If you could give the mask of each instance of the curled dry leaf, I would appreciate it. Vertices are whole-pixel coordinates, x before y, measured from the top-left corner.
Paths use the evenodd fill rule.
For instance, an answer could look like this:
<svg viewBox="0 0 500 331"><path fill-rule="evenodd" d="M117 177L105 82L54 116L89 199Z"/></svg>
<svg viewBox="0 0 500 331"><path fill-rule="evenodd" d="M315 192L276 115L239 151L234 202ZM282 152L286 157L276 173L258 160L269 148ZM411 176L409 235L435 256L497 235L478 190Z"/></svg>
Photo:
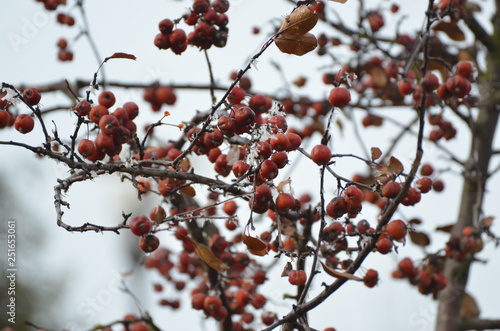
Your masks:
<svg viewBox="0 0 500 331"><path fill-rule="evenodd" d="M481 220L481 224L486 228L490 228L494 220L494 218L493 216L489 216L487 217L486 217Z"/></svg>
<svg viewBox="0 0 500 331"><path fill-rule="evenodd" d="M375 166L378 172L376 175L376 179L382 184L384 184L393 179L395 175L399 175L403 170L404 168L401 162L396 158L392 156L391 157L388 162L384 165L379 165Z"/></svg>
<svg viewBox="0 0 500 331"><path fill-rule="evenodd" d="M363 279L352 274L348 273L341 272L327 266L321 261L320 262L321 264L326 273L334 277L338 278L354 280L359 281L363 281Z"/></svg>
<svg viewBox="0 0 500 331"><path fill-rule="evenodd" d="M388 163L387 164L387 169L393 173L397 175L398 175L403 172L403 170L404 168L402 163L396 158L392 156L391 157Z"/></svg>
<svg viewBox="0 0 500 331"><path fill-rule="evenodd" d="M388 85L389 81L389 77L386 70L383 68L381 64L379 64L367 63L364 67L365 72L367 72L371 77L372 78L374 87L381 89L385 88Z"/></svg>
<svg viewBox="0 0 500 331"><path fill-rule="evenodd" d="M268 253L268 245L258 237L246 236L248 235L244 234L242 236L243 242L247 247L250 253L254 255L263 256L267 255Z"/></svg>
<svg viewBox="0 0 500 331"><path fill-rule="evenodd" d="M194 188L190 185L186 186L185 186L179 189L180 192L188 196L192 197L196 196L196 192Z"/></svg>
<svg viewBox="0 0 500 331"><path fill-rule="evenodd" d="M210 267L216 270L220 273L226 272L229 268L222 260L218 259L208 247L199 243L193 239L187 236L186 238L190 240L193 245L195 250L195 254L204 262Z"/></svg>
<svg viewBox="0 0 500 331"><path fill-rule="evenodd" d="M112 55L104 59L104 62L106 62L111 59L115 59L120 58L127 59L136 60L136 56L133 56L135 55L119 52L117 52Z"/></svg>
<svg viewBox="0 0 500 331"><path fill-rule="evenodd" d="M417 225L422 224L422 220L421 220L417 218L413 218L409 220L408 223L408 224L413 225Z"/></svg>
<svg viewBox="0 0 500 331"><path fill-rule="evenodd" d="M424 247L429 245L430 243L430 239L427 234L423 233L424 232L413 231L409 231L408 233L412 242L417 245L420 246Z"/></svg>
<svg viewBox="0 0 500 331"><path fill-rule="evenodd" d="M290 184L291 184L291 180L290 176L287 180L283 181L280 182L276 187L276 188L279 193L283 193L284 191L284 189L285 185Z"/></svg>
<svg viewBox="0 0 500 331"><path fill-rule="evenodd" d="M339 3L345 3L348 1L346 0L329 0L331 1Z"/></svg>
<svg viewBox="0 0 500 331"><path fill-rule="evenodd" d="M317 23L318 19L318 15L306 6L302 5L295 10L289 15L285 17L278 33L281 34L282 38L289 39L297 39L309 32Z"/></svg>
<svg viewBox="0 0 500 331"><path fill-rule="evenodd" d="M468 293L464 293L464 294L461 305L459 315L460 317L465 319L470 318L475 318L479 317L480 313L480 310L475 299L469 294Z"/></svg>
<svg viewBox="0 0 500 331"><path fill-rule="evenodd" d="M167 215L165 209L161 206L157 206L151 214L153 215L153 220L155 223L160 224L164 219Z"/></svg>
<svg viewBox="0 0 500 331"><path fill-rule="evenodd" d="M313 34L307 33L299 38L294 39L286 38L282 36L282 37L275 39L275 43L279 50L284 53L296 55L301 56L313 50L317 47L317 39Z"/></svg>
<svg viewBox="0 0 500 331"><path fill-rule="evenodd" d="M452 230L454 226L454 224L451 224L447 225L436 227L436 231L439 231L447 233L451 233Z"/></svg>
<svg viewBox="0 0 500 331"><path fill-rule="evenodd" d="M371 150L371 160L374 161L378 159L382 154L382 151L377 147L372 147Z"/></svg>
<svg viewBox="0 0 500 331"><path fill-rule="evenodd" d="M281 277L287 277L290 271L293 270L292 262L288 261L285 266L282 272Z"/></svg>
<svg viewBox="0 0 500 331"><path fill-rule="evenodd" d="M461 30L456 21L452 20L451 22L440 21L435 25L433 26L433 30L436 31L441 31L447 34L449 38L455 41L464 41L465 39L465 35L463 31Z"/></svg>

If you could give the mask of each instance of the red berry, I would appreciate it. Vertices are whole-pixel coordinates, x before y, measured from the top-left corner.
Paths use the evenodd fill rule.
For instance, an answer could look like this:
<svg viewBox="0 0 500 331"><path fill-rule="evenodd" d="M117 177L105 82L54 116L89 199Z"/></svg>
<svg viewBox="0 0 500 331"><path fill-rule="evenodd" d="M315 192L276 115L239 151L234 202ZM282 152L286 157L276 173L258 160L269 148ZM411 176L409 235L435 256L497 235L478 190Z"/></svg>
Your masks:
<svg viewBox="0 0 500 331"><path fill-rule="evenodd" d="M11 116L9 112L5 110L0 110L0 128L4 128L8 126L10 122L11 118Z"/></svg>
<svg viewBox="0 0 500 331"><path fill-rule="evenodd" d="M267 300L267 299L264 295L257 293L255 294L254 294L250 302L252 306L256 309L260 309L261 308L266 304ZM264 276L265 278L265 275Z"/></svg>
<svg viewBox="0 0 500 331"><path fill-rule="evenodd" d="M328 146L321 144L317 145L312 149L311 154L311 158L316 164L321 165L325 165L329 163L332 156L331 150Z"/></svg>
<svg viewBox="0 0 500 331"><path fill-rule="evenodd" d="M361 234L365 234L370 229L370 225L368 221L366 220L363 220L359 221L356 227L357 232Z"/></svg>
<svg viewBox="0 0 500 331"><path fill-rule="evenodd" d="M291 194L287 193L279 193L276 199L276 207L279 212L284 213L288 212L295 204L295 199Z"/></svg>
<svg viewBox="0 0 500 331"><path fill-rule="evenodd" d="M335 107L343 107L347 105L351 100L351 96L349 90L345 88L341 87L336 87L331 90L329 95L328 100L331 105Z"/></svg>
<svg viewBox="0 0 500 331"><path fill-rule="evenodd" d="M398 263L398 270L402 272L406 277L410 277L415 275L416 271L412 260L409 258L407 257L403 259Z"/></svg>
<svg viewBox="0 0 500 331"><path fill-rule="evenodd" d="M97 106L92 107L88 116L91 121L96 124L99 124L101 117L109 114L108 108L104 107L106 106L99 105L95 105Z"/></svg>
<svg viewBox="0 0 500 331"><path fill-rule="evenodd" d="M326 211L329 216L335 218L335 219L340 217L347 213L349 209L349 205L348 205L343 197L334 197L328 204L326 208Z"/></svg>
<svg viewBox="0 0 500 331"><path fill-rule="evenodd" d="M457 75L452 77L451 77L447 79L446 85L447 89L451 92L452 95L458 98L462 98L469 94L471 90L472 87L470 81L463 77L464 76Z"/></svg>
<svg viewBox="0 0 500 331"><path fill-rule="evenodd" d="M456 66L456 74L461 76L465 78L470 81L474 80L473 73L473 65L471 62L467 61L459 61Z"/></svg>
<svg viewBox="0 0 500 331"><path fill-rule="evenodd" d="M424 77L421 82L422 87L423 89L426 93L430 93L438 88L439 84L439 80L437 76L433 73L432 72L428 72Z"/></svg>
<svg viewBox="0 0 500 331"><path fill-rule="evenodd" d="M79 116L86 116L90 113L92 106L90 102L86 100L82 100L73 108Z"/></svg>
<svg viewBox="0 0 500 331"><path fill-rule="evenodd" d="M263 323L267 326L273 324L276 318L275 314L274 314L271 312L265 312L261 315L261 319Z"/></svg>
<svg viewBox="0 0 500 331"><path fill-rule="evenodd" d="M41 94L39 90L35 88L30 88L23 91L23 98L26 103L31 106L35 106L36 105L40 102L41 98Z"/></svg>
<svg viewBox="0 0 500 331"><path fill-rule="evenodd" d="M139 246L144 253L149 253L155 251L159 246L159 239L155 236L151 234L147 234L149 235L142 236L139 240Z"/></svg>
<svg viewBox="0 0 500 331"><path fill-rule="evenodd" d="M394 220L388 223L386 227L387 232L392 238L396 240L400 240L404 238L406 236L407 232L407 227L405 222L399 219L398 220Z"/></svg>
<svg viewBox="0 0 500 331"><path fill-rule="evenodd" d="M382 190L383 195L387 198L396 198L399 194L401 191L401 184L397 182L392 182L392 181L384 185L384 186Z"/></svg>
<svg viewBox="0 0 500 331"><path fill-rule="evenodd" d="M242 88L238 86L235 86L231 91L228 96L227 98L229 102L230 102L233 104L237 104L241 102L244 98L246 94L245 90Z"/></svg>
<svg viewBox="0 0 500 331"><path fill-rule="evenodd" d="M163 103L169 105L174 105L177 99L175 92L173 88L169 86L159 86L155 91L155 97L158 102Z"/></svg>
<svg viewBox="0 0 500 331"><path fill-rule="evenodd" d="M78 147L78 151L82 156L86 158L92 156L95 152L96 151L96 147L94 141L87 139L83 139L79 142Z"/></svg>
<svg viewBox="0 0 500 331"><path fill-rule="evenodd" d="M152 226L152 222L145 216L135 216L130 222L130 229L132 233L138 236L141 236L147 234L150 230Z"/></svg>
<svg viewBox="0 0 500 331"><path fill-rule="evenodd" d="M304 270L291 270L288 275L288 281L293 285L302 285L306 283L307 277L307 276Z"/></svg>
<svg viewBox="0 0 500 331"><path fill-rule="evenodd" d="M187 37L185 31L182 29L175 29L169 36L169 40L171 45L171 49L174 53L178 55L185 51L187 48Z"/></svg>
<svg viewBox="0 0 500 331"><path fill-rule="evenodd" d="M222 302L220 298L215 296L206 296L204 300L203 306L205 310L206 313L212 316L217 313L222 305Z"/></svg>
<svg viewBox="0 0 500 331"><path fill-rule="evenodd" d="M111 135L116 132L120 124L117 118L113 115L111 115L107 114L102 116L99 121L99 127L104 134Z"/></svg>
<svg viewBox="0 0 500 331"><path fill-rule="evenodd" d="M421 168L420 169L420 174L423 176L431 176L433 174L434 170L431 164L425 163L427 164L422 164Z"/></svg>
<svg viewBox="0 0 500 331"><path fill-rule="evenodd" d="M212 3L212 7L219 13L225 13L229 8L229 1L225 0L214 0Z"/></svg>
<svg viewBox="0 0 500 331"><path fill-rule="evenodd" d="M285 134L282 133L278 133L270 139L270 144L273 149L277 151L282 151L291 149L291 145L288 138Z"/></svg>
<svg viewBox="0 0 500 331"><path fill-rule="evenodd" d="M174 24L170 19L166 18L168 19L163 19L163 20L159 22L159 31L163 34L168 34L172 32L174 27Z"/></svg>
<svg viewBox="0 0 500 331"><path fill-rule="evenodd" d="M447 100L453 96L451 92L448 89L447 84L440 84L438 88L437 89L436 93L439 99L443 100Z"/></svg>
<svg viewBox="0 0 500 331"><path fill-rule="evenodd" d="M98 99L98 103L103 106L109 109L111 107L115 104L116 100L116 99L114 95L111 91L104 91L99 95Z"/></svg>
<svg viewBox="0 0 500 331"><path fill-rule="evenodd" d="M62 38L58 39L57 43L57 47L61 49L66 49L68 47L68 43L66 39L65 38Z"/></svg>
<svg viewBox="0 0 500 331"><path fill-rule="evenodd" d="M422 177L416 181L416 188L422 193L426 193L430 191L432 187L432 179L428 177Z"/></svg>
<svg viewBox="0 0 500 331"><path fill-rule="evenodd" d="M279 171L277 165L273 161L269 160L264 160L261 165L259 172L263 179L271 180L277 177Z"/></svg>
<svg viewBox="0 0 500 331"><path fill-rule="evenodd" d="M364 285L370 288L371 288L377 285L378 281L378 273L376 270L370 269L366 272L364 279L363 277L363 279Z"/></svg>
<svg viewBox="0 0 500 331"><path fill-rule="evenodd" d="M291 151L296 149L301 146L302 141L301 137L297 134L292 132L288 132L285 134L290 144L290 149L285 150L287 151Z"/></svg>
<svg viewBox="0 0 500 331"><path fill-rule="evenodd" d="M276 152L271 155L271 161L272 161L277 165L278 169L281 169L285 167L288 163L288 156L286 152Z"/></svg>
<svg viewBox="0 0 500 331"><path fill-rule="evenodd" d="M353 185L351 185L346 189L344 193L346 197L345 199L346 201L349 206L356 206L360 204L363 200L363 192L357 187Z"/></svg>
<svg viewBox="0 0 500 331"><path fill-rule="evenodd" d="M386 254L390 252L392 250L393 244L391 240L387 238L383 237L381 237L377 240L376 245L377 251L382 254Z"/></svg>
<svg viewBox="0 0 500 331"><path fill-rule="evenodd" d="M434 191L439 192L443 191L444 189L444 182L442 180L438 179L436 179L435 181L434 179L432 186Z"/></svg>
<svg viewBox="0 0 500 331"><path fill-rule="evenodd" d="M129 121L130 120L132 120L136 118L139 113L139 109L138 105L134 102L125 102L127 103L123 104L123 110L124 108L127 113Z"/></svg>
<svg viewBox="0 0 500 331"><path fill-rule="evenodd" d="M408 193L408 195L403 199L402 204L406 206L410 206L414 205L420 201L421 199L421 195L420 191L412 187L410 187Z"/></svg>
<svg viewBox="0 0 500 331"><path fill-rule="evenodd" d="M237 208L237 204L236 203L234 200L231 200L224 203L222 208L225 213L229 216L233 216L236 212Z"/></svg>
<svg viewBox="0 0 500 331"><path fill-rule="evenodd" d="M33 130L34 126L35 123L33 118L29 115L25 114L21 114L16 117L14 124L15 129L19 132L23 134L29 133Z"/></svg>

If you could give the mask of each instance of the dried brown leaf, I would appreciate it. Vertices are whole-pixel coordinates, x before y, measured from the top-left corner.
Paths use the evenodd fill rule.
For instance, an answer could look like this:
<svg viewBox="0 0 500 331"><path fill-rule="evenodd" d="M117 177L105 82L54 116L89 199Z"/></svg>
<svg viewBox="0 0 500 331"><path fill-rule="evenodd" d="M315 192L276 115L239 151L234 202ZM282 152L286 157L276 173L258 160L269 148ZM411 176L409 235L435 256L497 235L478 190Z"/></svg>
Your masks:
<svg viewBox="0 0 500 331"><path fill-rule="evenodd" d="M210 249L206 246L199 243L193 239L187 236L193 245L195 250L195 254L204 262L210 267L216 270L220 273L223 273L229 269L229 267L222 260L218 259Z"/></svg>
<svg viewBox="0 0 500 331"><path fill-rule="evenodd" d="M386 87L388 85L389 81L389 77L386 70L383 68L381 64L377 64L369 63L364 67L365 72L366 72L372 77L374 86L376 88L382 89Z"/></svg>
<svg viewBox="0 0 500 331"><path fill-rule="evenodd" d="M317 40L315 36L307 32L306 34L296 39L289 39L282 37L275 39L275 43L278 48L284 53L296 55L301 56L313 50L317 47Z"/></svg>
<svg viewBox="0 0 500 331"><path fill-rule="evenodd" d="M430 243L430 239L427 234L423 233L424 232L412 231L408 231L409 235L412 242L417 245L420 246L424 247L429 245Z"/></svg>
<svg viewBox="0 0 500 331"><path fill-rule="evenodd" d="M440 226L436 227L436 231L439 231L447 233L451 233L452 230L454 226L454 224L450 224L448 225Z"/></svg>
<svg viewBox="0 0 500 331"><path fill-rule="evenodd" d="M291 179L290 177L284 181L281 181L276 187L276 188L279 193L283 193L284 191L285 184L286 185L291 184Z"/></svg>
<svg viewBox="0 0 500 331"><path fill-rule="evenodd" d="M454 19L450 22L441 21L434 25L433 28L434 31L439 31L443 32L447 34L449 38L455 41L464 41L465 39L465 35L458 25L456 21Z"/></svg>
<svg viewBox="0 0 500 331"><path fill-rule="evenodd" d="M387 164L387 166L388 170L397 175L398 175L403 172L404 168L402 163L396 158L392 156Z"/></svg>
<svg viewBox="0 0 500 331"><path fill-rule="evenodd" d="M290 271L294 269L293 268L292 263L288 261L285 266L282 272L281 277L287 277Z"/></svg>
<svg viewBox="0 0 500 331"><path fill-rule="evenodd" d="M372 147L371 150L371 160L374 161L378 159L382 154L382 151L377 147Z"/></svg>
<svg viewBox="0 0 500 331"><path fill-rule="evenodd" d="M285 39L297 39L309 32L317 23L318 19L318 15L306 6L304 5L295 10L282 21L282 24L278 33Z"/></svg>
<svg viewBox="0 0 500 331"><path fill-rule="evenodd" d="M267 243L261 240L260 238L256 237L248 236L245 234L242 235L243 242L247 247L250 253L254 255L263 256L267 255L268 253L268 247Z"/></svg>
<svg viewBox="0 0 500 331"><path fill-rule="evenodd" d="M328 0L331 1L339 3L345 3L348 1L346 0Z"/></svg>
<svg viewBox="0 0 500 331"><path fill-rule="evenodd" d="M179 189L180 192L188 196L192 197L196 196L196 190L190 185L186 186L185 186Z"/></svg>
<svg viewBox="0 0 500 331"><path fill-rule="evenodd" d="M338 278L354 280L359 281L363 281L363 279L352 274L348 273L341 272L329 267L326 265L321 261L320 262L321 264L326 273L334 277Z"/></svg>
<svg viewBox="0 0 500 331"><path fill-rule="evenodd" d="M407 222L411 225L417 225L422 224L422 221L420 219L416 218L413 218L411 219Z"/></svg>
<svg viewBox="0 0 500 331"><path fill-rule="evenodd" d="M120 58L127 59L136 60L136 56L133 56L135 55L119 52L117 52L112 55L104 59L104 62L106 62L111 59L115 59Z"/></svg>
<svg viewBox="0 0 500 331"><path fill-rule="evenodd" d="M481 224L486 228L492 227L491 226L493 222L495 217L493 216L489 216L487 217L486 217L481 220Z"/></svg>
<svg viewBox="0 0 500 331"><path fill-rule="evenodd" d="M296 78L293 82L294 85L300 88L304 86L306 84L307 80L307 78L303 76L299 76L301 77Z"/></svg>
<svg viewBox="0 0 500 331"><path fill-rule="evenodd" d="M157 206L151 214L153 217L153 221L156 223L160 224L164 219L167 215L166 211L165 210L162 206Z"/></svg>
<svg viewBox="0 0 500 331"><path fill-rule="evenodd" d="M477 318L480 314L480 310L475 299L469 294L465 293L463 297L460 309L459 315L460 317L465 319L470 318Z"/></svg>

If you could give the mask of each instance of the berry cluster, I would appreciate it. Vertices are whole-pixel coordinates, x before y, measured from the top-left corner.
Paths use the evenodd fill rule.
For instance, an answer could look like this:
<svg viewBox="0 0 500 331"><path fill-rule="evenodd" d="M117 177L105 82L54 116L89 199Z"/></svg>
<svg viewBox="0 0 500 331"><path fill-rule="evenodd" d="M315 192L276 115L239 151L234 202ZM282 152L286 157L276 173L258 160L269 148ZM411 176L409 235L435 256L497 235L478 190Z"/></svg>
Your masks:
<svg viewBox="0 0 500 331"><path fill-rule="evenodd" d="M61 38L57 41L58 53L58 60L62 62L68 62L72 61L74 56L73 52L68 49L68 42L65 38ZM69 27L75 26L75 19L72 15L65 13L58 13L56 16L56 22L62 25L66 25ZM66 6L66 0L35 0L38 2L44 2L44 8L49 11L56 11L59 5Z"/></svg>
<svg viewBox="0 0 500 331"><path fill-rule="evenodd" d="M139 110L138 106L133 102L127 102L121 107L117 107L111 114L109 109L115 105L116 99L113 93L109 91L103 91L98 97L98 104L93 106L91 102L84 100L80 101L73 109L78 116L88 118L89 123L94 123L99 128L100 132L94 140L86 139L81 139L78 145L78 152L87 159L93 162L101 160L107 155L110 157L114 157L118 155L122 149L122 145L128 142L132 138L136 131L136 126L133 121L138 114Z"/></svg>
<svg viewBox="0 0 500 331"><path fill-rule="evenodd" d="M57 22L63 25L72 26L75 24L75 18L72 16L68 14L62 13L58 13L56 17Z"/></svg>
<svg viewBox="0 0 500 331"><path fill-rule="evenodd" d="M417 267L410 258L407 257L402 259L398 264L398 269L392 273L393 278L402 279L407 278L411 284L417 286L420 293L425 294L431 294L435 295L446 287L448 282L446 277L442 274L443 268L443 259L437 256L429 256L423 264Z"/></svg>
<svg viewBox="0 0 500 331"><path fill-rule="evenodd" d="M66 0L35 0L44 4L44 8L49 11L53 11L57 10L58 6L63 5L63 6L66 5Z"/></svg>
<svg viewBox="0 0 500 331"><path fill-rule="evenodd" d="M156 86L158 87L146 88L144 91L143 96L144 100L150 103L152 110L156 112L160 110L163 104L170 105L174 105L177 100L177 96L174 89L169 86Z"/></svg>
<svg viewBox="0 0 500 331"><path fill-rule="evenodd" d="M462 263L468 256L481 252L483 248L484 244L480 234L480 232L469 226L463 229L461 237L452 234L449 240L446 244L445 251L447 258L454 259Z"/></svg>
<svg viewBox="0 0 500 331"><path fill-rule="evenodd" d="M57 46L59 50L58 55L58 59L62 62L68 62L72 61L74 56L73 52L68 49L68 41L64 38L60 38L57 42Z"/></svg>
<svg viewBox="0 0 500 331"><path fill-rule="evenodd" d="M165 19L159 22L159 29L160 33L155 36L154 41L155 46L161 49L170 49L176 54L181 54L186 50L188 45L192 45L204 49L209 49L212 45L216 47L223 47L227 44L228 32L227 26L228 22L228 18L225 13L229 8L229 1L225 0L216 0L211 3L206 0L194 0L192 5L191 12L183 17L185 23L190 26L194 26L194 30L187 34L183 29L175 27L179 20L175 22L169 19Z"/></svg>
<svg viewBox="0 0 500 331"><path fill-rule="evenodd" d="M23 134L31 132L34 128L35 122L32 114L20 114L16 116L8 110L12 104L9 100L4 99L0 99L0 128L3 128L13 126L19 132ZM22 99L25 104L30 107L34 107L38 105L41 99L41 94L39 90L35 88L29 88L24 90L22 94ZM0 94L0 98L3 98L5 95Z"/></svg>

